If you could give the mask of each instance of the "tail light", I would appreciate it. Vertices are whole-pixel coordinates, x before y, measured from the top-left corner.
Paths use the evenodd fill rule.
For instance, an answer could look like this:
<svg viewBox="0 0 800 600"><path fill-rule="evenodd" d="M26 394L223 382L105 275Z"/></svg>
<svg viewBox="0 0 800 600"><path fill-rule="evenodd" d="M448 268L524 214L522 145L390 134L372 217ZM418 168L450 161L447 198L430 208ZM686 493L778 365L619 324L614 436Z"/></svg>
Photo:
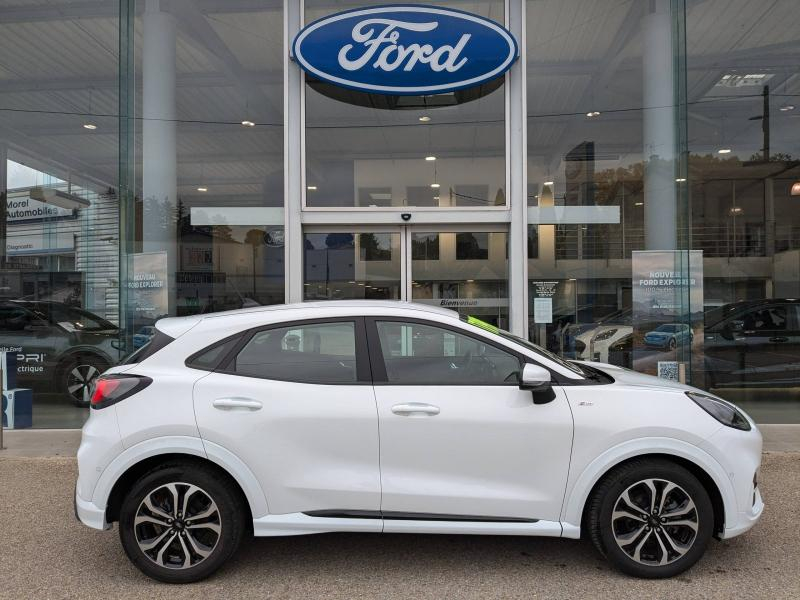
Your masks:
<svg viewBox="0 0 800 600"><path fill-rule="evenodd" d="M152 379L148 377L133 375L110 375L102 376L96 379L93 385L90 403L93 409L101 409L107 407L135 394L148 386L152 383Z"/></svg>

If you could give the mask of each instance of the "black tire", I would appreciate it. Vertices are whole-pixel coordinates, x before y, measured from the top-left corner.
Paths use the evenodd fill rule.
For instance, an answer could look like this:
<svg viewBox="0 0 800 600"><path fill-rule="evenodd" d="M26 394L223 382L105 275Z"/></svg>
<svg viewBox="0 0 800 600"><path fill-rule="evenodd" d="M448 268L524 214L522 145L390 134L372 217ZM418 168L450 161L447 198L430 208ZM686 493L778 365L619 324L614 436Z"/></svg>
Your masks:
<svg viewBox="0 0 800 600"><path fill-rule="evenodd" d="M698 479L684 467L665 459L645 458L631 461L613 470L603 478L592 494L587 507L587 525L593 543L615 568L629 575L644 578L668 578L687 570L701 558L712 536L714 528L714 511L709 495ZM668 488L663 482L678 486L665 495L663 514L651 515L647 505L651 489L656 490L656 506L662 499L657 493ZM625 503L621 498L624 492L642 512L635 519L620 515ZM669 526L669 521L694 522L694 528L690 525ZM624 535L632 536L639 531L638 537L631 537L628 543L619 543L618 539L625 541ZM666 564L661 564L664 548L668 548ZM651 488L647 484L647 480L656 480ZM669 540L681 542L678 546L670 544ZM689 507L687 515L677 515ZM616 518L612 518L615 509L619 509ZM634 558L638 546L639 560ZM687 496L694 509L686 500ZM649 519L644 519L646 511ZM675 512L677 516L667 516Z"/></svg>
<svg viewBox="0 0 800 600"><path fill-rule="evenodd" d="M124 550L134 565L151 578L167 583L187 583L199 581L211 575L225 563L236 551L246 530L246 508L243 500L230 480L213 467L189 462L179 462L165 464L147 473L134 484L122 503L119 521L119 533ZM136 524L137 513L141 516L153 515L163 522L162 516L146 507L145 498L160 511L177 518L167 527L148 522ZM187 516L200 515L216 507L217 512L210 517L197 517L197 523L193 523L179 511L182 505L187 505ZM139 544L163 537L166 543L160 543L148 552ZM178 495L177 510L172 505L170 488L164 487L173 483ZM190 485L200 489L185 498ZM197 547L209 552L206 557L194 552ZM209 524L219 526L218 533L204 526ZM186 564L186 551L190 548L189 565ZM214 505L205 503L207 497ZM161 565L156 561L160 555Z"/></svg>
<svg viewBox="0 0 800 600"><path fill-rule="evenodd" d="M78 354L68 358L59 366L57 381L58 391L76 406L81 407L86 407L90 405L88 391L92 382L111 365L97 355L89 354Z"/></svg>
<svg viewBox="0 0 800 600"><path fill-rule="evenodd" d="M677 346L677 341L675 337L671 337L669 340L668 344L669 350L675 350Z"/></svg>

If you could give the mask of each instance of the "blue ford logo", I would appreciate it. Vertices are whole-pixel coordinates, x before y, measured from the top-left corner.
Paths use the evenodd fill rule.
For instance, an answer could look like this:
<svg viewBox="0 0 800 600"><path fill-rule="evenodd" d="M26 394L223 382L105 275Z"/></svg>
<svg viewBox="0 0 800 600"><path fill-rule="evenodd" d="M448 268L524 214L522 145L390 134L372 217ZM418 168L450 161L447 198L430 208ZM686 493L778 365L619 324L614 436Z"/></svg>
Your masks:
<svg viewBox="0 0 800 600"><path fill-rule="evenodd" d="M418 95L439 94L475 86L498 77L509 69L518 56L517 43L508 31L489 19L456 10L424 6L398 5L351 10L320 19L304 27L295 38L292 47L293 57L303 69L316 78L341 86L366 92L393 95Z"/></svg>

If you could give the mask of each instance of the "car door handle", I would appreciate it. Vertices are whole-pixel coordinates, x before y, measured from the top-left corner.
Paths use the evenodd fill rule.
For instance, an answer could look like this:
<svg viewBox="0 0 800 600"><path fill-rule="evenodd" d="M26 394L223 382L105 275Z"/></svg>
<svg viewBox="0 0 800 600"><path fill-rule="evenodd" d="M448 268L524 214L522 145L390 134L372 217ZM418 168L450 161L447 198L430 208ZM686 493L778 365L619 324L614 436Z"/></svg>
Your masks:
<svg viewBox="0 0 800 600"><path fill-rule="evenodd" d="M788 337L779 336L777 337L773 337L769 338L770 343L771 342L778 343L788 342Z"/></svg>
<svg viewBox="0 0 800 600"><path fill-rule="evenodd" d="M418 403L403 403L394 405L391 410L394 414L403 416L420 415L429 415L433 416L440 413L439 407L428 404Z"/></svg>
<svg viewBox="0 0 800 600"><path fill-rule="evenodd" d="M262 403L256 400L245 398L232 397L228 398L219 398L214 400L212 404L216 408L221 410L244 409L255 411L262 409Z"/></svg>

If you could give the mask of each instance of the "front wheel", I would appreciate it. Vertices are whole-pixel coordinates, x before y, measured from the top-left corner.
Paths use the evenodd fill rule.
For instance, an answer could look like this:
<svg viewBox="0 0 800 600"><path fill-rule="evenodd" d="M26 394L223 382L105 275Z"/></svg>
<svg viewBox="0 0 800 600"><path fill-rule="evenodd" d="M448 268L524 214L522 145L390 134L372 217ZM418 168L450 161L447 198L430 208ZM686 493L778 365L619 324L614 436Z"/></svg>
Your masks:
<svg viewBox="0 0 800 600"><path fill-rule="evenodd" d="M646 578L665 578L679 574L694 565L704 553L714 530L714 512L708 493L696 477L680 465L662 459L642 459L630 462L611 472L595 490L589 505L588 524L593 543L614 567L630 575Z"/></svg>
<svg viewBox="0 0 800 600"><path fill-rule="evenodd" d="M143 573L157 580L169 583L190 583L206 578L223 565L236 552L245 530L245 511L240 498L216 471L205 466L188 463L171 463L148 473L136 483L122 504L119 522L120 538L128 557Z"/></svg>

